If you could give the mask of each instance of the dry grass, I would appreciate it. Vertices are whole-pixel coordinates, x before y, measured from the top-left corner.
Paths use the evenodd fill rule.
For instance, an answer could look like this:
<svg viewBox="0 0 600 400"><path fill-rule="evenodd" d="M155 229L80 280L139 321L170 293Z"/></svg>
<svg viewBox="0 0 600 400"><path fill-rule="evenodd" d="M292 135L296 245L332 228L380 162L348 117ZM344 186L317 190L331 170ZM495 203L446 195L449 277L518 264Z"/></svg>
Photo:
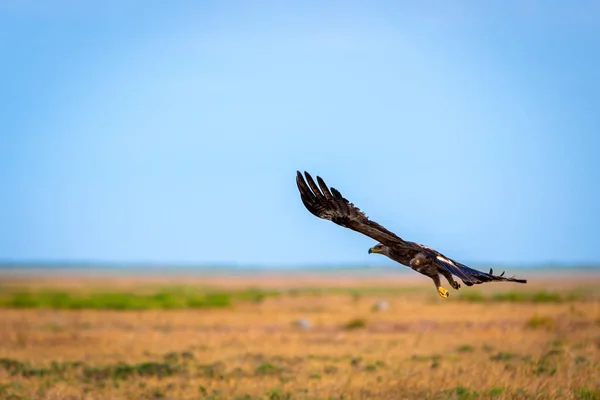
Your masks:
<svg viewBox="0 0 600 400"><path fill-rule="evenodd" d="M53 290L70 292L118 290L146 295L170 285L186 283L200 287L218 286L221 292L252 286L267 288L280 294L257 299L235 299L229 307L185 309L109 310L71 310L47 308L0 308L0 399L199 399L481 399L600 399L600 301L597 276L579 280L565 277L532 279L528 285L492 284L451 293L450 299L440 299L430 283L402 278L336 282L336 278L260 278L173 280L116 278L96 279L70 279L2 278L0 293L6 295L19 290ZM373 311L373 304L383 297L390 303L387 310ZM311 321L308 328L294 322L303 319ZM474 299L458 294L480 292Z"/></svg>

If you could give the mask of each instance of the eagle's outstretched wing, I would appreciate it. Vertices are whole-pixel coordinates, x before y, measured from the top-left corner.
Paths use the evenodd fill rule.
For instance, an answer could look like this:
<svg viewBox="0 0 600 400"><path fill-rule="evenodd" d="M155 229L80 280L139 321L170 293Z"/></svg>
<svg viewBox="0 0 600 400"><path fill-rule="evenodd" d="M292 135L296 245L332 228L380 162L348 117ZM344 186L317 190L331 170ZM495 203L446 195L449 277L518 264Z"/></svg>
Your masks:
<svg viewBox="0 0 600 400"><path fill-rule="evenodd" d="M418 249L414 244L406 242L398 236L377 223L368 219L368 217L357 207L344 198L339 191L332 187L328 188L323 179L317 176L318 186L309 173L305 172L306 180L298 170L296 180L303 204L314 215L320 218L329 220L337 224L361 233L374 239L387 246L394 247L403 247L413 249Z"/></svg>
<svg viewBox="0 0 600 400"><path fill-rule="evenodd" d="M413 242L406 241L377 223L368 219L364 212L344 198L339 191L332 187L328 188L323 179L317 176L318 186L308 172L304 172L306 181L301 173L297 171L297 184L303 204L314 216L331 221L337 224L361 233L372 238L389 247L400 247L422 253L436 265L461 279L468 286L493 281L508 281L524 283L528 281L511 277L504 277L504 272L498 276L493 274L492 270L488 273L482 272L450 259L432 248Z"/></svg>
<svg viewBox="0 0 600 400"><path fill-rule="evenodd" d="M436 254L432 258L435 264L460 278L467 286L471 286L475 284L479 284L492 281L508 281L520 283L527 283L527 280L521 279L517 279L513 277L504 277L504 272L499 275L493 275L493 271L492 269L487 273L474 269L446 257L440 253L432 249L427 249Z"/></svg>

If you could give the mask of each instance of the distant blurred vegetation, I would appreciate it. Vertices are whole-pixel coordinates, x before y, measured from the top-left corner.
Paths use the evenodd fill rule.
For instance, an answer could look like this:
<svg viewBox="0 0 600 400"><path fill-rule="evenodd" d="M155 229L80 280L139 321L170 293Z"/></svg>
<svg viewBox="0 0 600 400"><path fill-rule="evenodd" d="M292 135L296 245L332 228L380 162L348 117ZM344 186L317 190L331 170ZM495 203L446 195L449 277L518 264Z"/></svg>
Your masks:
<svg viewBox="0 0 600 400"><path fill-rule="evenodd" d="M476 290L474 291L465 291L460 293L459 298L461 300L471 302L521 302L544 303L559 303L569 301L575 301L582 300L587 294L581 290L572 291L564 293L560 292L538 291L514 291L493 293L484 295L482 292Z"/></svg>
<svg viewBox="0 0 600 400"><path fill-rule="evenodd" d="M238 289L176 285L167 287L139 287L128 289L109 290L94 288L62 288L0 287L0 307L9 308L91 309L133 310L156 309L219 308L229 307L240 302L251 302L258 303L268 298L283 296L309 296L344 295L350 296L355 302L366 296L392 297L397 296L428 296L437 299L437 293L425 286L417 287L410 286L402 287L303 287L280 289L252 287ZM476 303L481 302L511 302L556 303L597 298L589 289L574 289L562 291L530 290L488 292L467 288L457 292L450 292L460 301Z"/></svg>
<svg viewBox="0 0 600 400"><path fill-rule="evenodd" d="M0 291L0 307L23 308L83 309L141 310L146 309L173 309L196 308L219 308L231 306L235 301L250 301L259 302L265 298L277 295L277 291L272 291L252 288L236 291L207 291L176 288L157 289L152 293L127 292L123 291L82 292L78 291L38 290L6 290Z"/></svg>
<svg viewBox="0 0 600 400"><path fill-rule="evenodd" d="M253 287L238 289L188 286L184 285L176 285L168 287L156 287L146 288L142 286L128 290L98 290L93 288L83 289L59 289L51 288L35 289L24 287L0 287L0 307L17 308L85 309L139 310L150 309L220 308L229 307L238 302L253 302L258 303L267 298L277 297L282 295L299 296L349 295L360 298L361 295L385 295L389 296L400 295L415 292L424 292L424 288L398 287L363 287L359 288L325 287L312 287L292 288L283 290Z"/></svg>

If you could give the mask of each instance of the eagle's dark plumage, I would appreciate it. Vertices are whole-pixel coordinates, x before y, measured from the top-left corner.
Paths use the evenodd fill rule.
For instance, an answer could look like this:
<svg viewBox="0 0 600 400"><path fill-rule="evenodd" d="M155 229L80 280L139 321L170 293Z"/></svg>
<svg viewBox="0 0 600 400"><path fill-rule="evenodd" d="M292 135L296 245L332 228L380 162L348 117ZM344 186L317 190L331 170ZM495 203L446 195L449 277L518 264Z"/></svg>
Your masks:
<svg viewBox="0 0 600 400"><path fill-rule="evenodd" d="M522 283L526 283L526 280L504 277L504 272L500 275L494 275L492 270L488 273L482 272L459 263L428 247L414 242L406 241L377 223L371 220L358 208L342 196L340 192L333 187L329 188L318 175L316 183L309 173L304 173L306 180L298 170L296 179L302 202L311 213L320 218L329 220L337 224L361 233L378 241L379 244L370 249L369 252L380 253L431 278L436 286L441 297L447 297L449 292L441 286L439 274L443 275L456 290L461 286L453 279L452 275L460 278L465 285L470 286L492 281L508 281Z"/></svg>

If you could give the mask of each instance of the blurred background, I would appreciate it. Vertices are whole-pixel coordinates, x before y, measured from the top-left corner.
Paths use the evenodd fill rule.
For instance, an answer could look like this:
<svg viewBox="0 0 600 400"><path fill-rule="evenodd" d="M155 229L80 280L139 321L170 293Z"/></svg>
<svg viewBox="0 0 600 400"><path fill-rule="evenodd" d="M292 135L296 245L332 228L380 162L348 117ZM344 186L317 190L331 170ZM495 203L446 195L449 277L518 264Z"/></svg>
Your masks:
<svg viewBox="0 0 600 400"><path fill-rule="evenodd" d="M2 88L0 99L0 156L1 160L0 257L4 263L89 263L251 266L268 268L305 266L394 265L384 258L366 255L373 240L311 216L300 201L295 182L296 169L319 175L377 221L406 239L429 245L465 263L513 265L577 265L598 263L600 170L597 154L600 143L600 2L587 0L572 6L560 1L456 2L266 2L54 1L41 4L8 0L0 4L0 40Z"/></svg>

